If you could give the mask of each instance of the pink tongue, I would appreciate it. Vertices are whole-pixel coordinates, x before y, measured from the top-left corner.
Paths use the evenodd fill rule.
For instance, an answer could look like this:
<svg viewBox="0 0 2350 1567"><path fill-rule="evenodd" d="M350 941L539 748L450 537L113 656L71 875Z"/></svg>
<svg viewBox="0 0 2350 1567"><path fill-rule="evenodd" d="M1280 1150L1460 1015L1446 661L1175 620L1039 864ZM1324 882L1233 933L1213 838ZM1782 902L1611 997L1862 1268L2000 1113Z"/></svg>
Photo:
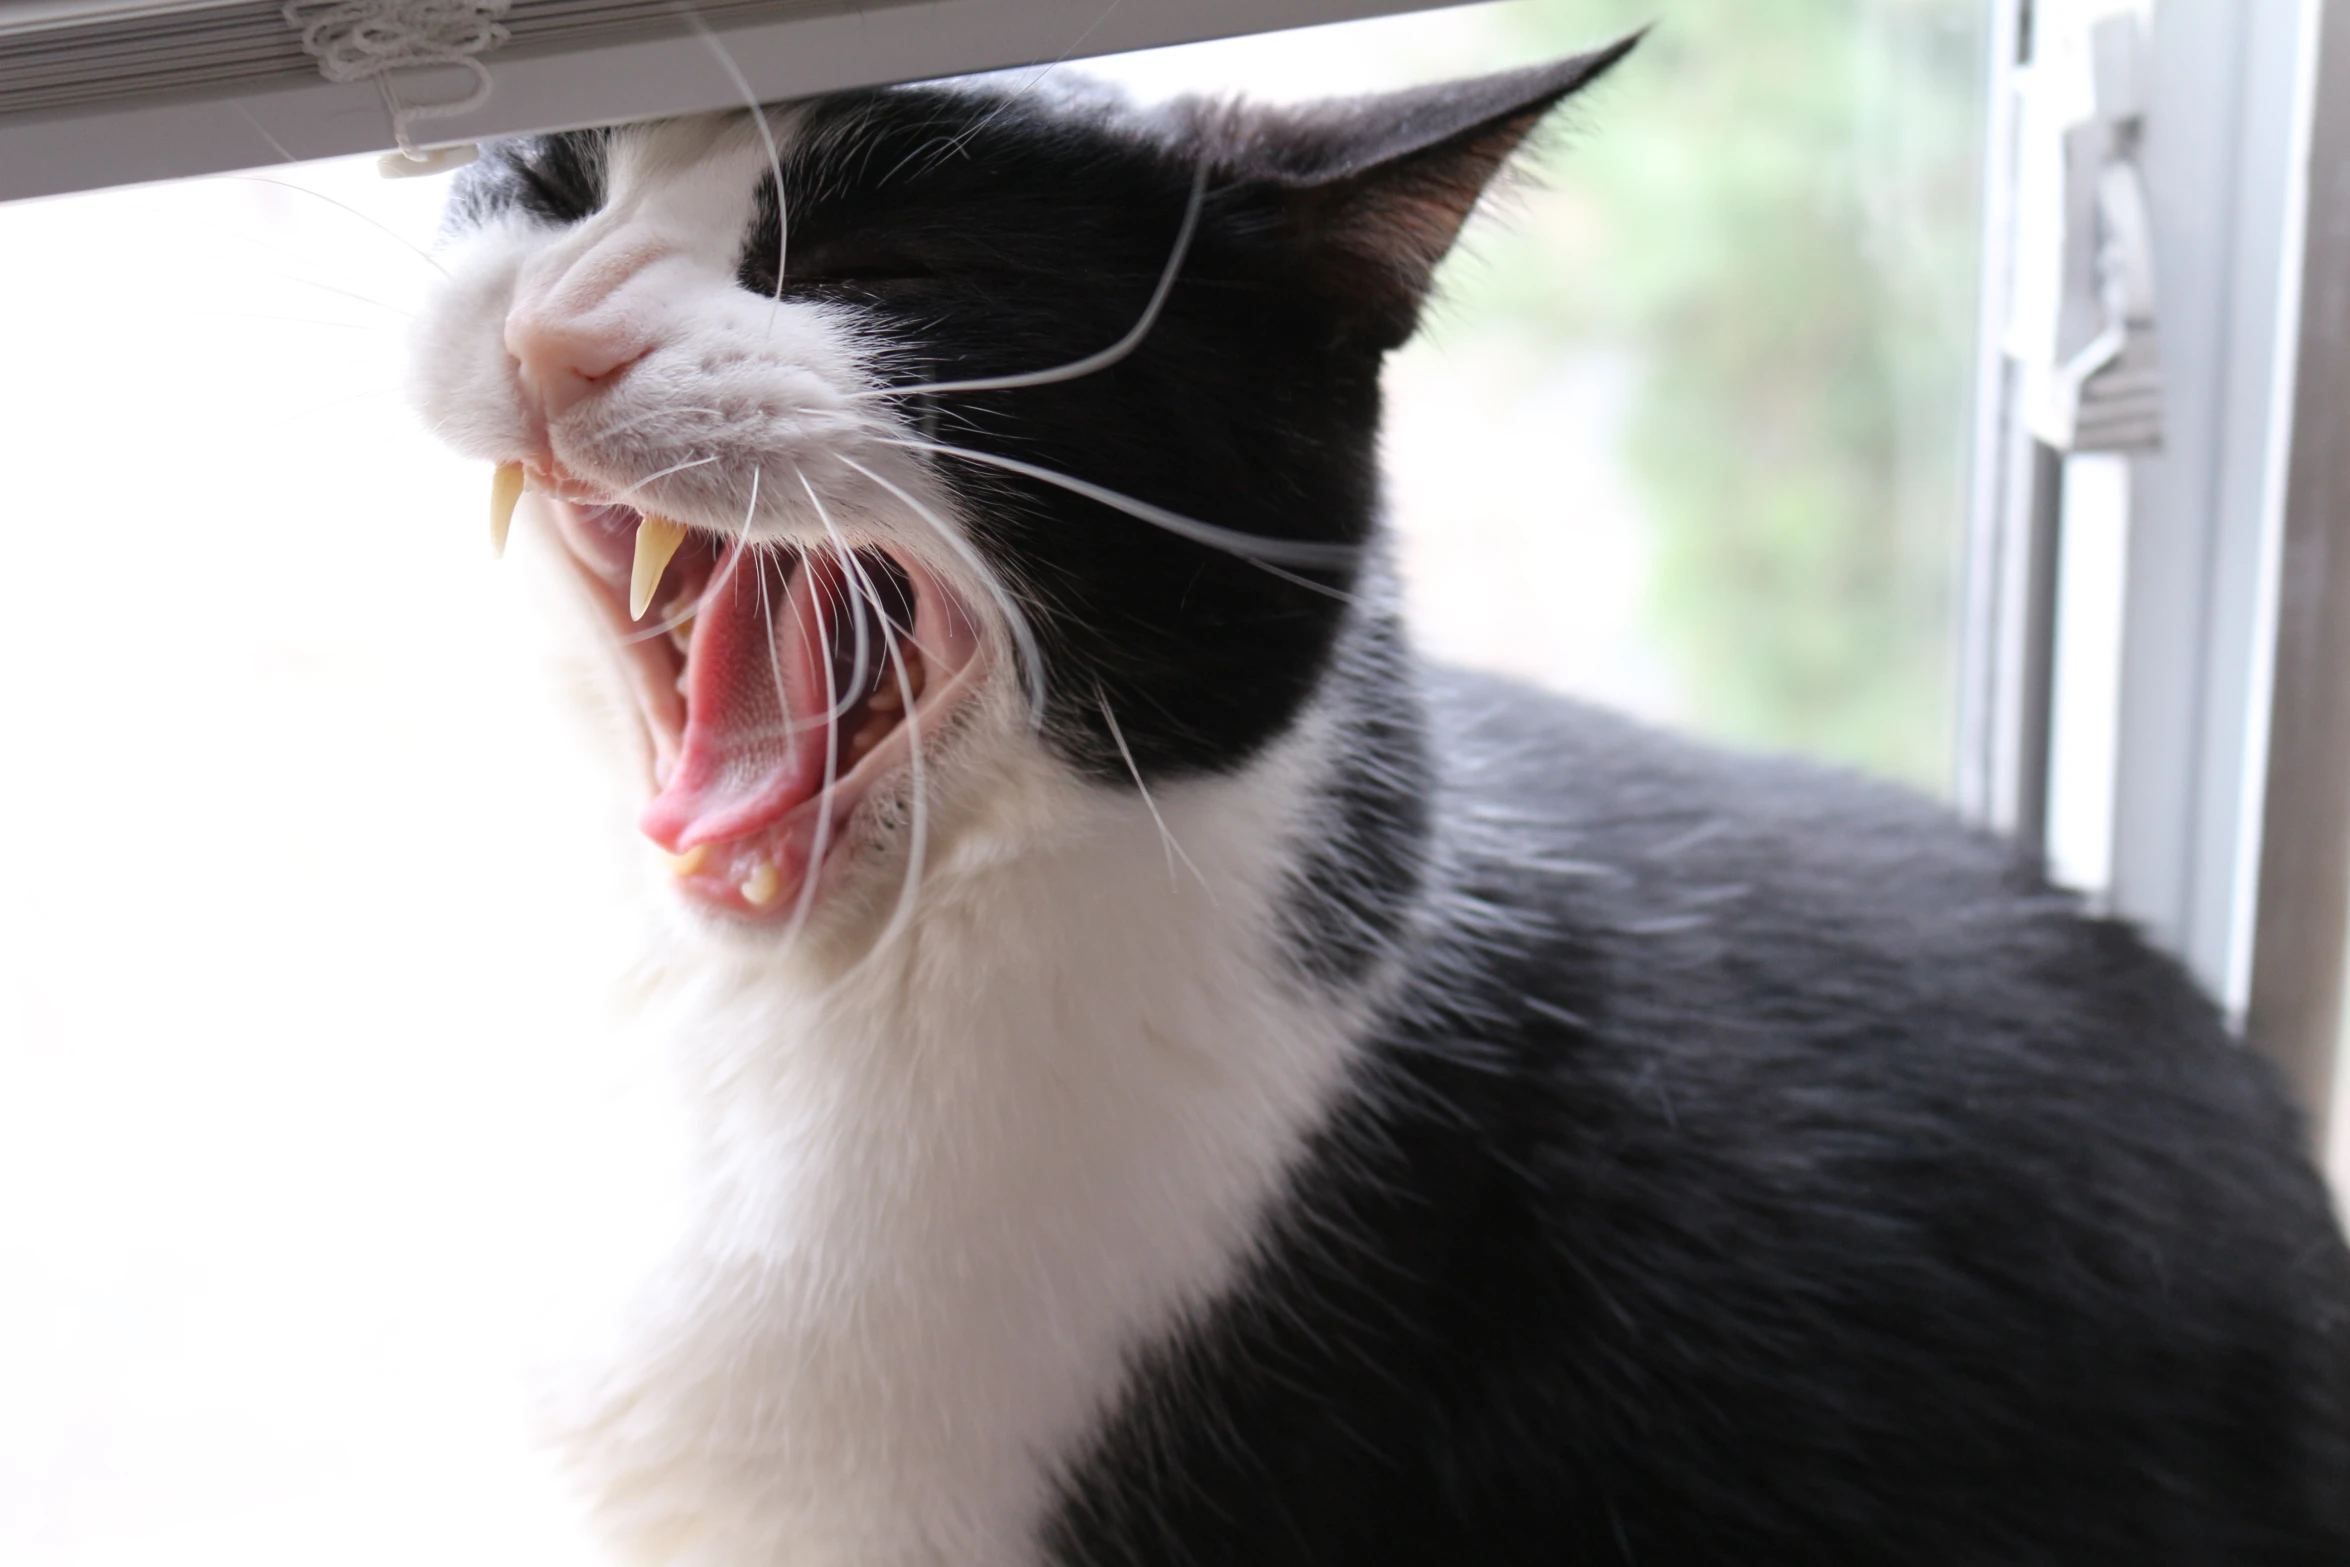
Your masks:
<svg viewBox="0 0 2350 1567"><path fill-rule="evenodd" d="M842 606L837 567L826 561L794 570L794 556L764 549L743 557L739 546L721 561L692 633L687 692L688 714L676 767L640 816L640 830L671 853L763 832L814 796L822 787L827 735L825 688L826 646L819 629L818 605L827 624Z"/></svg>

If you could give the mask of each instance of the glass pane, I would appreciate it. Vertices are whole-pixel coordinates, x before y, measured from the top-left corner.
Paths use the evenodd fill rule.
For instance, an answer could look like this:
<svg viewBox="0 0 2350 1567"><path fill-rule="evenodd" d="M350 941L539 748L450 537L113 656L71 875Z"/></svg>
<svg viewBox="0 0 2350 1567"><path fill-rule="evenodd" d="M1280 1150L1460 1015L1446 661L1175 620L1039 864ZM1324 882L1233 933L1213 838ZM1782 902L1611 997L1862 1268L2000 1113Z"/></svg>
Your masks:
<svg viewBox="0 0 2350 1567"><path fill-rule="evenodd" d="M1739 743L1811 752L1943 790L1951 763L1953 605L1977 311L1986 0L1583 0L1493 6L1134 56L1118 72L1146 92L1220 80L1261 95L1300 97L1551 59L1663 18L1637 54L1571 112L1523 182L1477 226L1445 275L1445 301L1395 368L1388 460L1422 640L1458 660L1504 668Z"/></svg>

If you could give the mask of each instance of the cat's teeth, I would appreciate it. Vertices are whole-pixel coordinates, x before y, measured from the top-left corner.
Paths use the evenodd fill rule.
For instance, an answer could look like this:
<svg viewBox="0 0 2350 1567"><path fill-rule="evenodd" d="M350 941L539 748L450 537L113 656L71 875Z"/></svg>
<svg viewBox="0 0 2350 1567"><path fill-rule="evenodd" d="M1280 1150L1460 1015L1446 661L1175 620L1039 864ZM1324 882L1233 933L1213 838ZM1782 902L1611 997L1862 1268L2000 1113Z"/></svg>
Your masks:
<svg viewBox="0 0 2350 1567"><path fill-rule="evenodd" d="M525 473L522 465L516 462L498 465L493 476L490 514L493 554L502 558L516 508L524 489Z"/></svg>
<svg viewBox="0 0 2350 1567"><path fill-rule="evenodd" d="M709 846L705 844L695 846L680 854L668 857L668 867L674 875L681 877L694 875L704 868L709 858Z"/></svg>
<svg viewBox="0 0 2350 1567"><path fill-rule="evenodd" d="M630 612L632 620L641 620L655 595L665 569L687 536L687 529L681 524L655 513L645 513L637 531L630 592Z"/></svg>
<svg viewBox="0 0 2350 1567"><path fill-rule="evenodd" d="M764 908L774 901L780 889L780 874L773 864L763 859L756 862L749 878L741 884L740 891L746 902L755 908Z"/></svg>

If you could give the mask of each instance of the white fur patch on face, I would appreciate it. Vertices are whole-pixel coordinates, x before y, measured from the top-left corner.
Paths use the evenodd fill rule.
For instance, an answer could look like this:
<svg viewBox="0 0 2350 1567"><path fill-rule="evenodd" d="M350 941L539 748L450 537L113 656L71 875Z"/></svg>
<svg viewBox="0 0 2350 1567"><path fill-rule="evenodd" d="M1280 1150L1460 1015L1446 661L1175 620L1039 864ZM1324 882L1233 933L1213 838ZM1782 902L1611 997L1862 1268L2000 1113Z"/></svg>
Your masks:
<svg viewBox="0 0 2350 1567"><path fill-rule="evenodd" d="M821 301L759 297L736 277L768 159L765 145L742 115L671 122L613 132L604 207L568 228L513 212L493 218L444 253L450 278L417 324L411 397L428 424L456 449L490 462L551 464L601 493L711 531L751 537L822 539L819 501L837 526L929 556L957 557L869 471L947 508L925 472L889 441L903 433L871 402L873 343L854 310ZM792 115L773 116L781 156L793 156ZM567 400L582 379L595 383L595 394Z"/></svg>

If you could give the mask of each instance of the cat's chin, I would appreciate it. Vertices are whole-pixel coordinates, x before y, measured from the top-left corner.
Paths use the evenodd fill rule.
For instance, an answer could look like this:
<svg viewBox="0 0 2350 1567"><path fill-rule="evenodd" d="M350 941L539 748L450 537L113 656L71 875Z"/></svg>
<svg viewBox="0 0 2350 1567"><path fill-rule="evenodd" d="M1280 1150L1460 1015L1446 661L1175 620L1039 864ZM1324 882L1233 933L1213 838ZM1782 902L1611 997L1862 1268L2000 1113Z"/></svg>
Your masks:
<svg viewBox="0 0 2350 1567"><path fill-rule="evenodd" d="M644 514L565 484L551 503L558 531L611 635L648 740L652 794L639 819L640 830L665 854L677 892L691 905L736 922L775 926L802 922L875 853L879 814L906 832L918 832L923 769L956 714L983 684L991 662L968 604L929 567L898 550L860 541L746 543Z"/></svg>

